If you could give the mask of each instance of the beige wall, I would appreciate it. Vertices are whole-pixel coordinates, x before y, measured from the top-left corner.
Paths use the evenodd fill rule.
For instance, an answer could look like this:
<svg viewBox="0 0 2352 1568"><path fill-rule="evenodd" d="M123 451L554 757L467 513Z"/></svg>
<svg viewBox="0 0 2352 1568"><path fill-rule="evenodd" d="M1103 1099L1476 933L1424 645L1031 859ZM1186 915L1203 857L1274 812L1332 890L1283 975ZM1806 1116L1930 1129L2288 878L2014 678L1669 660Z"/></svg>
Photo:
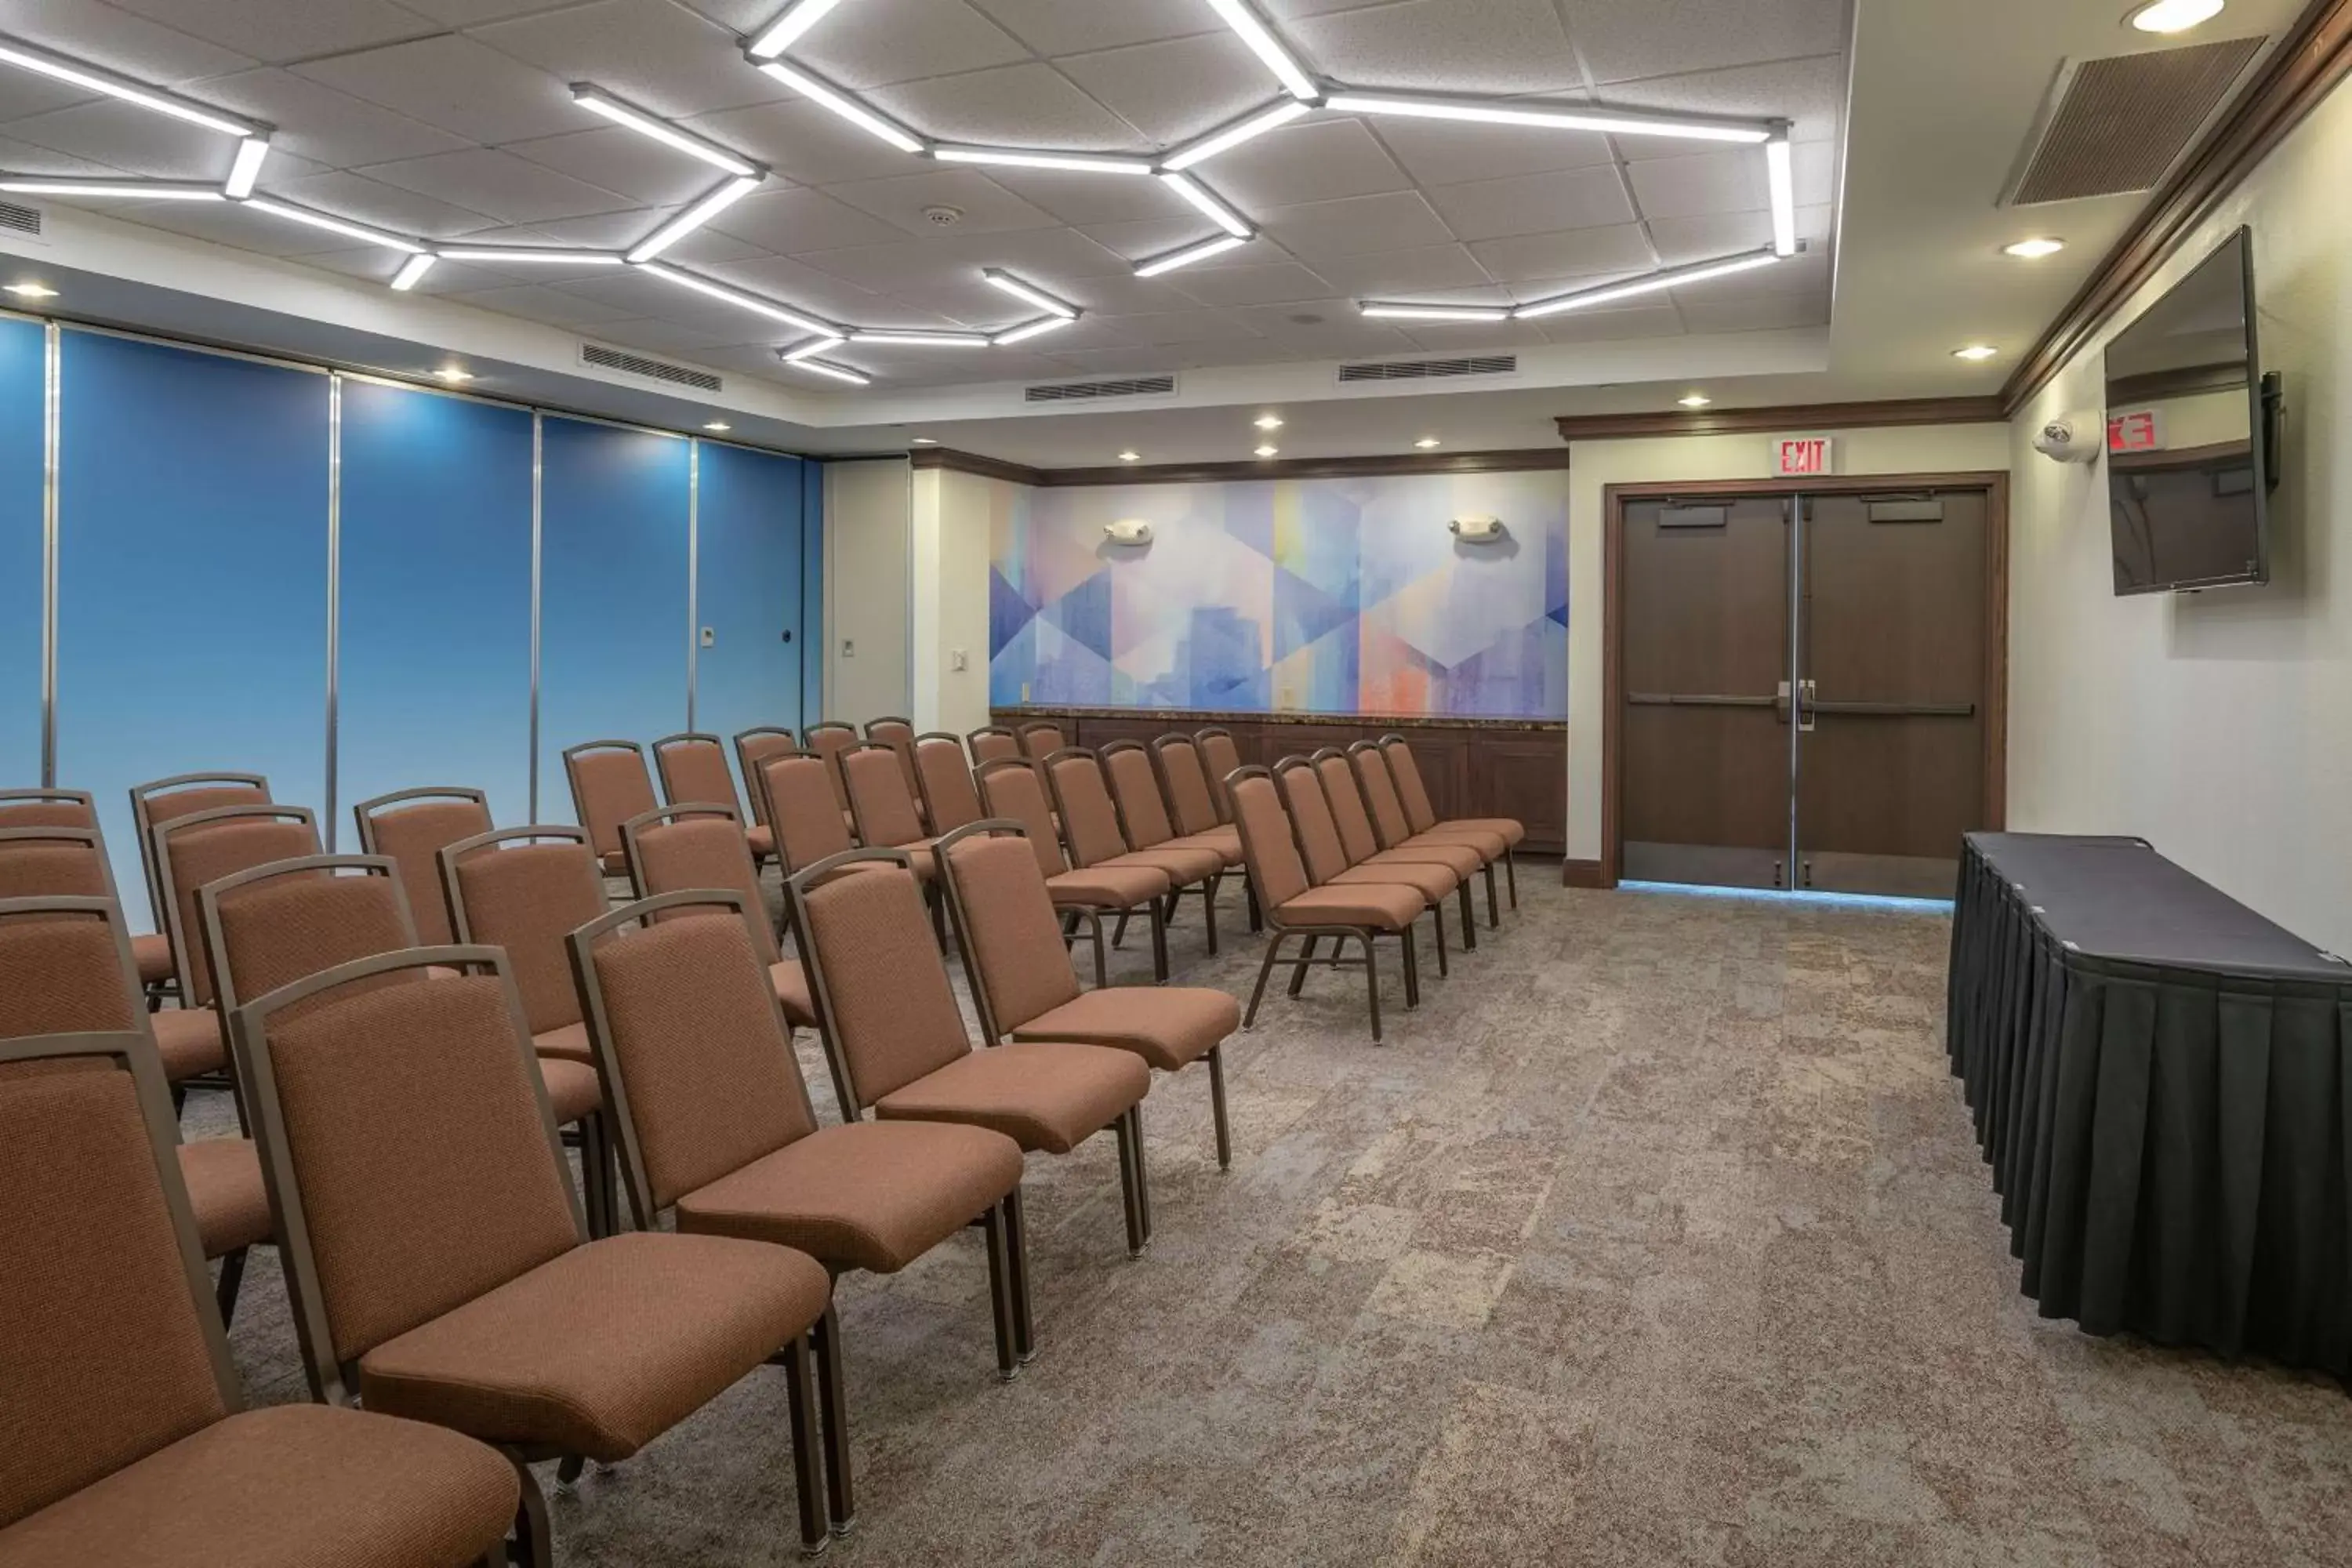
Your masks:
<svg viewBox="0 0 2352 1568"><path fill-rule="evenodd" d="M991 533L1019 502L1024 486L967 473L930 468L913 474L911 515L913 563L912 686L911 717L919 731L940 730L963 734L988 722Z"/></svg>
<svg viewBox="0 0 2352 1568"><path fill-rule="evenodd" d="M2031 449L2031 434L2060 411L2100 409L2105 336L2076 359L2013 424L2010 824L2020 829L2142 834L2169 857L2313 942L2352 953L2352 468L2339 457L2352 443L2345 371L2352 353L2352 207L2344 201L2344 170L2352 164L2352 95L2339 92L2290 135L2118 316L2124 325L2242 224L2252 226L2263 368L2283 372L2287 417L2281 484L2272 496L2273 582L2266 586L2118 598L2113 595L2104 469L2051 462Z"/></svg>
<svg viewBox="0 0 2352 1568"><path fill-rule="evenodd" d="M1570 715L1567 854L1573 859L1601 858L1602 731L1603 495L1612 484L1759 479L1771 475L1771 436L1744 435L1578 442L1572 445L1570 558ZM1835 437L1833 468L1843 475L2008 470L2010 464L2009 431L1998 424L1848 431L1791 430L1784 434L1829 434Z"/></svg>
<svg viewBox="0 0 2352 1568"><path fill-rule="evenodd" d="M909 469L904 459L829 462L825 468L824 592L825 636L823 718L861 723L878 715L908 713L910 706L909 652L910 606ZM855 654L844 657L845 643L854 645Z"/></svg>

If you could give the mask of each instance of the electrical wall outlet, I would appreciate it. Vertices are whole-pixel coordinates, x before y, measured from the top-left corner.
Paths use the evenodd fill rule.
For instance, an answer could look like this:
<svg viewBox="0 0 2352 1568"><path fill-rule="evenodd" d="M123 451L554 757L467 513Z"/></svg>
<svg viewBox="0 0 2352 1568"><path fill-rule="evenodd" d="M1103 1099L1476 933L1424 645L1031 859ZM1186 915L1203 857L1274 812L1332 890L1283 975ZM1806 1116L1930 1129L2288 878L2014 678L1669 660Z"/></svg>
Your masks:
<svg viewBox="0 0 2352 1568"><path fill-rule="evenodd" d="M843 638L841 645L841 658L850 658L855 656L855 643L853 638Z"/></svg>
<svg viewBox="0 0 2352 1568"><path fill-rule="evenodd" d="M715 646L715 628L709 626L700 627L699 641L700 647L708 648Z"/></svg>

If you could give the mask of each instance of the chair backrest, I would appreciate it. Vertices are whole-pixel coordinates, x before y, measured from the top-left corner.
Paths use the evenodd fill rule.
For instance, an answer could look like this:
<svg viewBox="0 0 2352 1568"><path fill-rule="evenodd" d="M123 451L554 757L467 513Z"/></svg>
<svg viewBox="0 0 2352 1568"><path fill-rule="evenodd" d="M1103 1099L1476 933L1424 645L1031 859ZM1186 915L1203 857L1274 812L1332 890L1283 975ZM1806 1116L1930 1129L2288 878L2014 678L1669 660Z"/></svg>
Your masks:
<svg viewBox="0 0 2352 1568"><path fill-rule="evenodd" d="M769 821L768 808L760 782L764 763L774 757L799 753L801 746L791 730L774 726L754 727L737 733L733 738L738 763L755 822L764 825Z"/></svg>
<svg viewBox="0 0 2352 1568"><path fill-rule="evenodd" d="M1237 743L1230 731L1220 727L1209 727L1197 731L1196 738L1212 787L1213 800L1221 823L1234 822L1234 814L1226 783L1234 772L1243 765Z"/></svg>
<svg viewBox="0 0 2352 1568"><path fill-rule="evenodd" d="M1108 743L1098 753L1127 840L1135 850L1150 847L1175 838L1176 834L1148 747L1139 742L1125 739Z"/></svg>
<svg viewBox="0 0 2352 1568"><path fill-rule="evenodd" d="M845 811L851 809L845 784L840 771L841 753L862 743L855 726L844 721L822 721L805 728L802 736L805 749L824 760L834 786L837 809Z"/></svg>
<svg viewBox="0 0 2352 1568"><path fill-rule="evenodd" d="M938 844L937 853L963 963L971 985L984 1038L993 1040L1080 994L1080 987L1047 887L1020 823L1008 819L985 819L952 832Z"/></svg>
<svg viewBox="0 0 2352 1568"><path fill-rule="evenodd" d="M882 847L909 845L924 837L921 821L897 753L887 746L868 744L844 751L838 756L840 774L848 792L850 807L860 842L868 847Z"/></svg>
<svg viewBox="0 0 2352 1568"><path fill-rule="evenodd" d="M97 828L98 825L94 797L87 791L45 788L0 790L0 828L60 826Z"/></svg>
<svg viewBox="0 0 2352 1568"><path fill-rule="evenodd" d="M974 766L995 761L1020 758L1024 755L1018 738L1010 728L999 725L988 725L971 730L966 738Z"/></svg>
<svg viewBox="0 0 2352 1568"><path fill-rule="evenodd" d="M1312 763L1324 785L1325 794L1349 863L1360 863L1379 852L1381 847L1354 772L1344 753L1334 748L1325 748L1314 753Z"/></svg>
<svg viewBox="0 0 2352 1568"><path fill-rule="evenodd" d="M1076 866L1089 866L1130 851L1130 847L1120 828L1117 808L1109 791L1101 763L1094 752L1081 748L1066 748L1046 758L1042 763L1071 859Z"/></svg>
<svg viewBox="0 0 2352 1568"><path fill-rule="evenodd" d="M453 946L408 950L337 966L246 1004L231 1019L237 1068L279 1219L281 1252L314 1395L342 1404L350 1363L380 1343L432 1321L582 1244L584 1231L516 993L498 948ZM385 978L433 965L462 973L425 984L384 984Z"/></svg>
<svg viewBox="0 0 2352 1568"><path fill-rule="evenodd" d="M716 734L688 731L665 736L652 742L650 747L667 805L712 804L731 806L740 819L743 806L727 760L725 742Z"/></svg>
<svg viewBox="0 0 2352 1568"><path fill-rule="evenodd" d="M531 1032L543 1033L580 1022L578 1001L562 943L567 933L604 913L608 908L601 868L583 830L562 826L537 826L495 831L446 847L439 854L441 875L458 942L503 947Z"/></svg>
<svg viewBox="0 0 2352 1568"><path fill-rule="evenodd" d="M0 1186L10 1210L0 1237L0 1531L208 1426L237 1409L236 1381L178 1164L176 1121L152 1041L141 1033L77 1033L0 1042Z"/></svg>
<svg viewBox="0 0 2352 1568"><path fill-rule="evenodd" d="M176 969L184 1005L211 1005L215 994L212 968L199 931L197 897L204 885L236 872L275 861L320 854L320 847L314 818L308 808L273 805L231 805L187 814L157 824L152 830L165 909L165 930Z"/></svg>
<svg viewBox="0 0 2352 1568"><path fill-rule="evenodd" d="M1250 766L1236 770L1230 782L1236 826L1242 838L1248 874L1264 910L1270 913L1306 889L1310 883L1292 837L1292 827L1272 776L1262 767Z"/></svg>
<svg viewBox="0 0 2352 1568"><path fill-rule="evenodd" d="M975 782L982 796L988 816L1019 821L1042 874L1049 878L1068 870L1041 766L1027 759L1006 757L981 763L974 771Z"/></svg>
<svg viewBox="0 0 2352 1568"><path fill-rule="evenodd" d="M762 765L761 791L768 803L771 827L780 862L787 875L855 847L834 793L834 770L824 760L810 753L773 757Z"/></svg>
<svg viewBox="0 0 2352 1568"><path fill-rule="evenodd" d="M961 739L951 732L928 732L916 738L912 750L918 784L920 790L926 820L931 832L942 835L980 819L984 814Z"/></svg>
<svg viewBox="0 0 2352 1568"><path fill-rule="evenodd" d="M1150 742L1165 788L1175 827L1180 834L1193 835L1210 832L1222 823L1214 792L1196 742L1181 732L1160 736Z"/></svg>
<svg viewBox="0 0 2352 1568"><path fill-rule="evenodd" d="M1023 754L1037 760L1044 760L1055 752L1065 749L1066 744L1061 726L1055 721L1041 720L1017 725L1015 732Z"/></svg>
<svg viewBox="0 0 2352 1568"><path fill-rule="evenodd" d="M1307 758L1293 755L1278 760L1272 773L1291 822L1306 870L1314 884L1328 883L1349 868L1350 864L1318 774Z"/></svg>
<svg viewBox="0 0 2352 1568"><path fill-rule="evenodd" d="M856 1120L864 1107L967 1054L971 1047L908 859L903 850L856 849L817 863L788 879L787 891L844 1119Z"/></svg>
<svg viewBox="0 0 2352 1568"><path fill-rule="evenodd" d="M153 829L159 825L193 813L230 805L270 805L272 800L267 777L257 773L187 773L130 786L129 795L139 851L157 931L168 930L160 865L155 852Z"/></svg>
<svg viewBox="0 0 2352 1568"><path fill-rule="evenodd" d="M431 786L399 791L359 803L352 808L362 852L393 859L421 942L432 945L451 942L454 931L438 871L436 854L445 846L493 830L495 826L484 791L462 786Z"/></svg>
<svg viewBox="0 0 2352 1568"><path fill-rule="evenodd" d="M1379 742L1387 763L1410 829L1416 834L1431 830L1440 823L1414 752L1405 735L1392 732L1381 737Z"/></svg>
<svg viewBox="0 0 2352 1568"><path fill-rule="evenodd" d="M900 763L908 793L920 809L920 786L915 764L914 745L917 737L913 723L906 718L891 716L870 720L864 728L866 742L887 747L896 753Z"/></svg>
<svg viewBox="0 0 2352 1568"><path fill-rule="evenodd" d="M619 824L657 805L643 748L633 741L602 740L570 747L562 753L574 804L576 822L588 832L591 847L600 858L615 858L607 864L616 864L620 850Z"/></svg>
<svg viewBox="0 0 2352 1568"><path fill-rule="evenodd" d="M649 1230L659 1209L815 1130L815 1118L762 957L756 947L766 916L739 896L695 889L656 896L612 911L566 938L588 1029L618 1127L624 1176L638 1227ZM642 928L625 941L599 942L604 935L633 925Z"/></svg>
<svg viewBox="0 0 2352 1568"><path fill-rule="evenodd" d="M52 896L0 899L0 1039L84 1033L146 1032L150 1026L120 905L112 897Z"/></svg>
<svg viewBox="0 0 2352 1568"><path fill-rule="evenodd" d="M1413 836L1385 755L1378 742L1367 740L1351 743L1347 752L1357 774L1382 847L1394 847Z"/></svg>
<svg viewBox="0 0 2352 1568"><path fill-rule="evenodd" d="M394 864L386 857L316 855L266 863L212 880L198 890L198 929L223 1014L283 986L349 962L419 946L414 921ZM395 978L416 979L422 972L410 972Z"/></svg>
<svg viewBox="0 0 2352 1568"><path fill-rule="evenodd" d="M758 910L754 937L764 965L775 963L781 956L740 821L730 807L707 805L675 805L643 814L624 825L623 837L632 887L638 900L694 889L720 889L739 895L747 910Z"/></svg>
<svg viewBox="0 0 2352 1568"><path fill-rule="evenodd" d="M47 896L114 897L111 869L97 828L85 826L0 826L0 900Z"/></svg>

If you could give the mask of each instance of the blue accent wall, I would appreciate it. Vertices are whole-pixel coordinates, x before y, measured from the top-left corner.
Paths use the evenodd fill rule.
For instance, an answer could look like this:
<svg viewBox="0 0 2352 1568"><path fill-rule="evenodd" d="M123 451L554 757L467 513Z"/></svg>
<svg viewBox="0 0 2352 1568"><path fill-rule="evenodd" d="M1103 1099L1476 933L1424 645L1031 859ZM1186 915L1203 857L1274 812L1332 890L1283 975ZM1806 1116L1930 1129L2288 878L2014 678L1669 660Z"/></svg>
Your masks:
<svg viewBox="0 0 2352 1568"><path fill-rule="evenodd" d="M325 374L68 329L62 345L58 730L59 783L96 793L124 901L135 911L143 886L125 792L132 784L163 775L213 768L266 773L277 800L319 806L324 793L329 380Z"/></svg>
<svg viewBox="0 0 2352 1568"><path fill-rule="evenodd" d="M487 790L497 820L520 823L528 808L530 668L532 416L528 410L386 384L346 379L342 390L338 761L340 814L348 820L350 805L389 791L429 784L464 784ZM340 847L356 850L356 838L345 828Z"/></svg>
<svg viewBox="0 0 2352 1568"><path fill-rule="evenodd" d="M46 331L38 321L0 318L0 789L37 786L40 783L41 653L43 632L43 504L45 468L44 430Z"/></svg>
<svg viewBox="0 0 2352 1568"><path fill-rule="evenodd" d="M795 643L801 647L802 711L808 718L824 717L824 661L827 643L824 615L824 593L825 464L810 459L802 463L802 521L801 611L795 632Z"/></svg>
<svg viewBox="0 0 2352 1568"><path fill-rule="evenodd" d="M699 447L697 622L712 632L714 641L697 654L695 723L699 730L728 737L757 724L803 728L802 659L805 644L802 624L803 461L740 447L701 442Z"/></svg>

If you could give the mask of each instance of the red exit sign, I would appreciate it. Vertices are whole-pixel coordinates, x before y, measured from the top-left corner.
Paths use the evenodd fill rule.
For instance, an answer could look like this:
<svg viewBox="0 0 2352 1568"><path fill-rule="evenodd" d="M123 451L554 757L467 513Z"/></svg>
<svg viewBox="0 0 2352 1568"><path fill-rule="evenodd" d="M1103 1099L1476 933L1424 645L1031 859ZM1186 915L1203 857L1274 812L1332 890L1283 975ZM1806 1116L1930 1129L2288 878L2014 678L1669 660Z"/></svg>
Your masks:
<svg viewBox="0 0 2352 1568"><path fill-rule="evenodd" d="M1777 477L1808 477L1832 473L1832 438L1826 437L1780 437L1774 443L1774 472Z"/></svg>
<svg viewBox="0 0 2352 1568"><path fill-rule="evenodd" d="M2164 433L2161 411L2151 408L2112 415L2108 421L2107 443L2110 453L2137 453L2161 450L2164 447Z"/></svg>

